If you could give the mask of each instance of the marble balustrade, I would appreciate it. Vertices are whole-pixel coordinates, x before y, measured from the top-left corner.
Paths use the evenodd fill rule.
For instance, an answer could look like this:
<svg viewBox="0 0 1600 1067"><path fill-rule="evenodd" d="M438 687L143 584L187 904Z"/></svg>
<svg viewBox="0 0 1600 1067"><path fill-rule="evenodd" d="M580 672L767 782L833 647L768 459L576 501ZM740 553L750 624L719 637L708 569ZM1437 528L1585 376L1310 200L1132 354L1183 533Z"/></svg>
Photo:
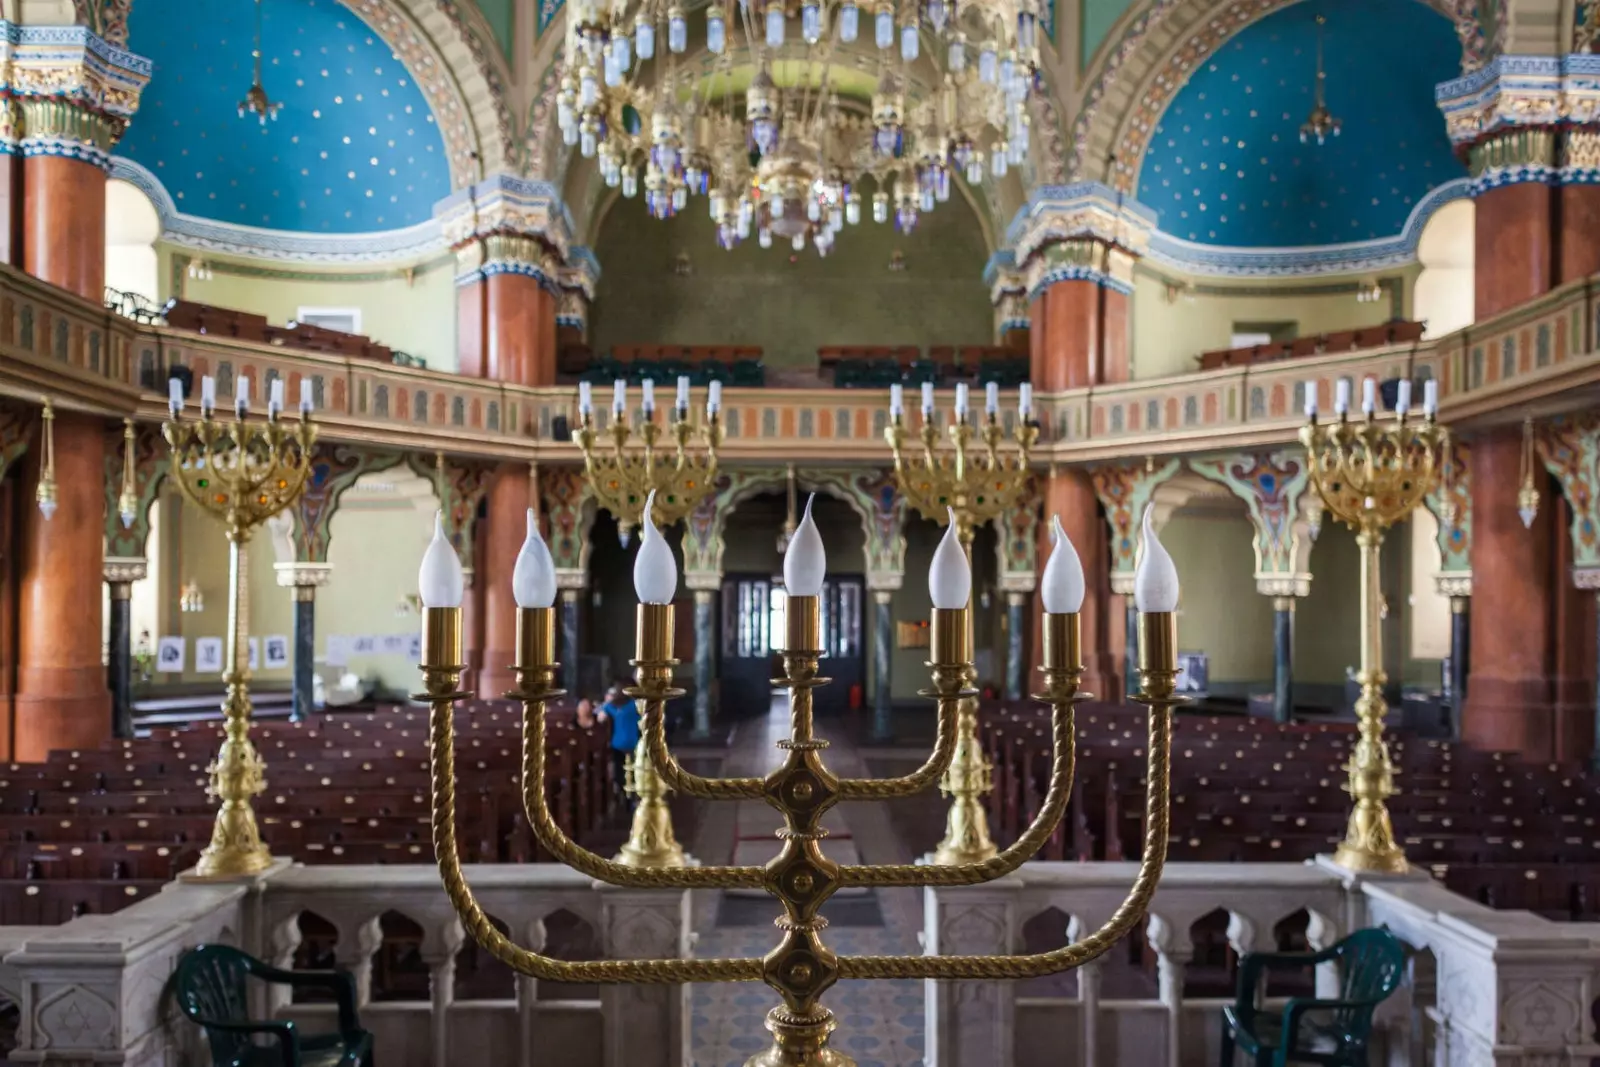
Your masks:
<svg viewBox="0 0 1600 1067"><path fill-rule="evenodd" d="M1600 992L1600 925L1551 922L1525 912L1490 910L1421 876L1359 879L1327 864L1169 864L1143 927L1156 961L1157 995L1135 1000L1102 989L1102 962L1044 990L1007 983L927 983L927 1067L1115 1067L1122 1064L1187 1067L1215 1063L1222 998L1184 996L1194 922L1220 909L1228 913L1227 939L1233 951L1271 950L1275 924L1304 908L1307 940L1321 947L1362 926L1386 925L1415 950L1406 986L1379 1013L1374 1063L1397 1067L1533 1067L1584 1062L1600 1054L1591 1008ZM335 958L355 975L364 1025L375 1031L384 1067L426 1067L477 1062L518 1065L593 1063L680 1067L687 1064L687 989L594 988L550 999L525 979L506 1000L456 1000L454 974L464 937L430 866L282 867L247 886L178 883L116 915L84 917L56 928L0 928L0 997L21 1007L20 1046L10 1061L58 1065L120 1064L176 1067L201 1062L198 1035L160 1011L160 991L183 949L206 940L239 944L280 965L294 959L300 913L313 912L338 930ZM545 921L559 912L590 925L606 957L678 955L692 946L687 895L610 890L556 865L505 865L468 868L484 907L526 943L541 944ZM926 892L924 942L928 951L987 954L1021 951L1023 926L1041 916L1059 917L1073 936L1100 925L1120 902L1132 877L1133 864L1032 863L1010 878L986 886ZM432 992L428 1000L373 1001L372 974L384 915L393 911L418 924ZM331 1021L332 1006L288 1003L281 998L258 1007L313 1027ZM1336 979L1325 973L1316 979L1321 993Z"/></svg>

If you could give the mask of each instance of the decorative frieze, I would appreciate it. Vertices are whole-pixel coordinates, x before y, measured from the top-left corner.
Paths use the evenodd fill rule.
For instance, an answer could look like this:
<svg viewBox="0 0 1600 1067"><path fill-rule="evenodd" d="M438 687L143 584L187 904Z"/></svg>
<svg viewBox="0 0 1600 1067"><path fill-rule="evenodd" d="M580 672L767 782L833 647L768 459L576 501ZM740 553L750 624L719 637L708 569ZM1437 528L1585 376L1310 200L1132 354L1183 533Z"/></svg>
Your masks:
<svg viewBox="0 0 1600 1067"><path fill-rule="evenodd" d="M1018 213L1008 228L1009 263L1005 265L1006 272L1021 276L1025 296L1030 300L1049 285L1065 280L1085 280L1126 293L1131 293L1133 263L1147 250L1157 219L1151 210L1097 182L1082 182L1069 185L1041 187ZM1004 293L993 288L1002 278L992 262L992 294L997 298Z"/></svg>
<svg viewBox="0 0 1600 1067"><path fill-rule="evenodd" d="M557 188L549 182L498 174L480 183L453 193L434 208L449 246L459 249L475 241L501 235L532 239L555 253L558 263L569 262L572 224ZM493 262L496 254L489 251L485 262ZM523 255L529 262L538 262L530 255Z"/></svg>
<svg viewBox="0 0 1600 1067"><path fill-rule="evenodd" d="M1600 123L1600 56L1578 54L1562 56L1498 55L1479 70L1436 86L1436 101L1444 115L1451 142L1460 146L1475 144L1485 136L1504 128L1551 127Z"/></svg>
<svg viewBox="0 0 1600 1067"><path fill-rule="evenodd" d="M30 155L56 155L85 160L108 170L110 166L110 150L134 113L152 70L150 61L100 39L85 26L25 26L0 19L0 95L6 102L0 114L0 151Z"/></svg>

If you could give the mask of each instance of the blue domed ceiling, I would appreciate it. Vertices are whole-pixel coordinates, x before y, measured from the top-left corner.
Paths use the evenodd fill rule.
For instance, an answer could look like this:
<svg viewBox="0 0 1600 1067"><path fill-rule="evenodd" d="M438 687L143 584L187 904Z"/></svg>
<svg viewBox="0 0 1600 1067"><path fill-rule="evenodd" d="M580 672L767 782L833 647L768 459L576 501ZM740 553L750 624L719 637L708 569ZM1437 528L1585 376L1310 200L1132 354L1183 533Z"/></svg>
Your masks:
<svg viewBox="0 0 1600 1067"><path fill-rule="evenodd" d="M1294 4L1244 28L1191 75L1155 128L1139 175L1138 198L1160 214L1159 228L1172 236L1204 244L1241 247L1287 247L1338 244L1399 235L1412 209L1435 187L1466 173L1454 156L1434 96L1434 85L1460 74L1460 48L1451 24L1419 0L1324 0ZM1321 145L1300 143L1299 130L1314 102L1316 15L1327 16L1324 41L1328 107L1343 123L1342 133Z"/></svg>
<svg viewBox="0 0 1600 1067"><path fill-rule="evenodd" d="M239 117L236 105L250 86L254 7L250 0L139 0L131 14L130 49L154 60L154 73L118 152L145 167L162 182L181 212L217 221L280 230L322 232L366 232L401 228L430 218L434 204L450 192L449 165L442 137L424 97L406 68L372 30L338 0L265 0L263 11L263 81L270 98L284 104L277 120L262 126L254 116Z"/></svg>

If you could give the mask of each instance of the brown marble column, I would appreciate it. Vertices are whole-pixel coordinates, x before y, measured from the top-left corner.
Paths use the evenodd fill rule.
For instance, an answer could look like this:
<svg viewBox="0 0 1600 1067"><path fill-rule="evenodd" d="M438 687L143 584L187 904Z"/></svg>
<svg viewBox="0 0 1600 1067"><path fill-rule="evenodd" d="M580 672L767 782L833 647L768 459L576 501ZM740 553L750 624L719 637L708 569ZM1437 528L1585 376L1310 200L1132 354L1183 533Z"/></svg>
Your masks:
<svg viewBox="0 0 1600 1067"><path fill-rule="evenodd" d="M1546 293L1556 282L1556 235L1552 230L1553 213L1561 191L1543 183L1523 182L1490 189L1476 197L1475 224L1475 315L1480 321Z"/></svg>
<svg viewBox="0 0 1600 1067"><path fill-rule="evenodd" d="M487 493L488 511L480 526L486 525L482 555L475 570L474 585L480 587L483 607L483 652L478 691L482 697L496 698L516 684L511 666L515 656L516 605L512 588L512 578L516 557L526 537L526 512L530 504L528 467L522 463L505 463L497 469Z"/></svg>
<svg viewBox="0 0 1600 1067"><path fill-rule="evenodd" d="M1041 481L1045 521L1039 528L1038 557L1041 568L1051 552L1049 516L1057 515L1080 557L1085 573L1086 592L1081 619L1086 671L1081 685L1101 700L1117 702L1122 691L1121 632L1124 625L1120 598L1112 595L1107 527L1089 473L1077 468L1060 468ZM1033 613L1036 632L1042 618L1040 602L1036 593ZM1032 647L1042 648L1042 635L1035 632Z"/></svg>
<svg viewBox="0 0 1600 1067"><path fill-rule="evenodd" d="M1559 192L1560 248L1557 282L1562 284L1600 272L1600 184L1569 184L1561 187Z"/></svg>
<svg viewBox="0 0 1600 1067"><path fill-rule="evenodd" d="M1536 465L1535 476L1543 503L1531 528L1524 528L1516 510L1522 451L1521 430L1514 426L1472 439L1472 564L1471 660L1462 725L1463 739L1476 747L1519 752L1536 761L1554 758L1561 732L1553 704L1554 630L1557 585L1562 579L1553 545L1566 532L1556 527L1551 486L1542 465Z"/></svg>
<svg viewBox="0 0 1600 1067"><path fill-rule="evenodd" d="M1093 280L1070 279L1053 283L1034 300L1030 337L1030 374L1036 390L1055 391L1126 381L1130 370L1130 301L1124 293Z"/></svg>
<svg viewBox="0 0 1600 1067"><path fill-rule="evenodd" d="M547 318L541 314L541 288L537 278L517 273L502 272L490 275L484 282L487 290L487 377L500 381L524 385L550 384L539 380L541 352L554 346L554 324L553 307ZM542 336L546 329L550 335L547 344Z"/></svg>
<svg viewBox="0 0 1600 1067"><path fill-rule="evenodd" d="M486 350L487 294L485 282L480 278L457 286L457 330L458 374L469 377L482 378L487 376Z"/></svg>
<svg viewBox="0 0 1600 1067"><path fill-rule="evenodd" d="M18 554L17 688L14 703L14 758L20 761L42 761L52 749L98 747L111 737L110 697L101 649L105 506L104 475L105 432L101 420L60 412L54 421L58 511L46 522L34 501L43 449L31 447L24 460L20 528L15 550Z"/></svg>
<svg viewBox="0 0 1600 1067"><path fill-rule="evenodd" d="M105 205L106 173L97 165L68 157L39 155L26 158L23 165L23 269L28 273L98 303L104 294L106 230Z"/></svg>

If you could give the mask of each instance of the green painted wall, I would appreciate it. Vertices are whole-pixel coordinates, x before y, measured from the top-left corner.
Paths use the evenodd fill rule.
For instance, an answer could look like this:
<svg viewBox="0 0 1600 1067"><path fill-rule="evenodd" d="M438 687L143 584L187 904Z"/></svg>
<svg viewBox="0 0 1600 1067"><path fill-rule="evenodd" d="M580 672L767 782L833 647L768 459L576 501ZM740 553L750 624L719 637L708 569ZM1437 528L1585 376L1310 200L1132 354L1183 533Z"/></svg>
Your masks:
<svg viewBox="0 0 1600 1067"><path fill-rule="evenodd" d="M410 278L384 270L354 275L279 272L270 268L257 275L254 269L211 260L213 273L211 280L183 279L184 297L201 303L264 314L272 324L283 325L295 317L300 307L356 307L362 310L362 332L376 341L424 359L432 370L453 371L457 365L455 328L456 306L453 258L448 256L418 267ZM164 300L171 296L171 247L159 246Z"/></svg>
<svg viewBox="0 0 1600 1067"><path fill-rule="evenodd" d="M1082 69L1087 70L1095 54L1117 20L1131 4L1133 0L1078 0L1080 32L1080 60Z"/></svg>
<svg viewBox="0 0 1600 1067"><path fill-rule="evenodd" d="M594 250L603 267L591 316L591 341L597 353L628 343L760 345L768 367L813 367L818 346L842 344L987 344L992 341L993 316L982 274L988 253L980 225L968 204L958 194L923 219L909 237L866 220L838 235L835 251L824 260L811 250L796 254L785 244L762 250L753 239L728 252L718 249L704 199L695 199L688 210L667 221L649 220L641 199L617 199L603 220ZM692 271L687 277L674 272L678 253L687 251ZM890 258L896 249L904 253L905 271L890 271Z"/></svg>
<svg viewBox="0 0 1600 1067"><path fill-rule="evenodd" d="M502 51L509 62L513 57L515 40L514 36L515 18L515 0L476 0L477 5L489 24Z"/></svg>
<svg viewBox="0 0 1600 1067"><path fill-rule="evenodd" d="M1172 556L1182 582L1179 622L1179 647L1185 651L1207 652L1212 683L1258 683L1273 677L1272 602L1255 591L1251 528L1241 505L1238 512L1174 513L1160 533L1160 539Z"/></svg>

